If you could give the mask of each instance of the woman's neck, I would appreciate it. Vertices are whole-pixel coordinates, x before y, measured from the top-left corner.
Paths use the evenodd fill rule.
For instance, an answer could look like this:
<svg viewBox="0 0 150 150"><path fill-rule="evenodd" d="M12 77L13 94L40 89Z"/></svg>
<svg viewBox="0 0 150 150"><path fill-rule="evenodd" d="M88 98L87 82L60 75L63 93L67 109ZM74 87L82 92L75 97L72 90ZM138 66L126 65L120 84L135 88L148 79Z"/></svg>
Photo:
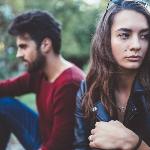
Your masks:
<svg viewBox="0 0 150 150"><path fill-rule="evenodd" d="M122 122L123 122L125 110L126 110L127 103L129 98L132 87L136 74L136 72L133 73L129 72L131 73L121 74L118 76L117 77L117 85L115 89L115 95L116 105L118 109L118 119Z"/></svg>
<svg viewBox="0 0 150 150"><path fill-rule="evenodd" d="M121 93L121 91L125 92L126 91L130 91L132 87L132 85L137 73L137 71L132 71L134 70L130 71L125 71L117 74L116 77L117 81L115 82L117 83L116 86L115 90L120 91Z"/></svg>

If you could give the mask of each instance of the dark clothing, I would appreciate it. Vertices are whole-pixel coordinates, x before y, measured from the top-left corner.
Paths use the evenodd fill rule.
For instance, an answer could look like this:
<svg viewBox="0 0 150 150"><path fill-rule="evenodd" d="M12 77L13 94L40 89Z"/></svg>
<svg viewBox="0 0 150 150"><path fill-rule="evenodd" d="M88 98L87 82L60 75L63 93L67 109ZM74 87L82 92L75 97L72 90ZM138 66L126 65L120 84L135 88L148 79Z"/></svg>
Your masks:
<svg viewBox="0 0 150 150"><path fill-rule="evenodd" d="M53 83L48 82L45 78L44 74L40 72L37 72L32 74L26 73L21 76L18 77L13 79L4 81L0 81L0 97L9 96L16 96L31 92L35 93L36 95L36 101L39 114L39 122L42 141L43 141L42 146L42 150L71 150L72 148L73 134L74 116L76 93L79 87L80 83L84 76L82 71L78 68L74 66L64 71Z"/></svg>
<svg viewBox="0 0 150 150"><path fill-rule="evenodd" d="M144 141L150 146L150 116L149 105L148 100L150 103L150 98L148 97L146 92L141 84L137 81L135 81L132 90L131 94L129 98L126 110L123 124L138 135L141 136ZM75 119L76 118L74 133L75 135L74 146L74 150L91 150L89 146L87 145L89 144L88 137L90 134L91 129L95 127L94 126L95 122L89 121L88 123L84 118L82 111L81 105L83 98L84 94L86 91L86 83L82 82L79 90L77 94L76 107ZM112 119L99 99L95 105L94 104L93 110L95 110L96 111L92 113L96 113L96 117L98 121L108 121L112 120Z"/></svg>

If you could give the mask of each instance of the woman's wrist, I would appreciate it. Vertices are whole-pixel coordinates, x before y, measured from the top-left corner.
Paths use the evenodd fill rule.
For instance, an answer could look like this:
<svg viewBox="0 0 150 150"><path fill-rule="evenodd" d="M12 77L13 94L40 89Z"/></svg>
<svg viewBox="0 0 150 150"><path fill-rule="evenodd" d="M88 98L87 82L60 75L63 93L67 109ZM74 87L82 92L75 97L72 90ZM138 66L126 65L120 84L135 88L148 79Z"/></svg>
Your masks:
<svg viewBox="0 0 150 150"><path fill-rule="evenodd" d="M137 150L140 146L142 142L142 141L141 137L140 137L130 130L130 132L127 132L126 136L123 138L125 139L121 139L125 142L122 143L122 145L121 149L124 150L130 150L128 149L133 150Z"/></svg>
<svg viewBox="0 0 150 150"><path fill-rule="evenodd" d="M137 136L139 137L139 139L136 145L131 149L136 150L140 147L140 146L142 142L142 140L141 136Z"/></svg>

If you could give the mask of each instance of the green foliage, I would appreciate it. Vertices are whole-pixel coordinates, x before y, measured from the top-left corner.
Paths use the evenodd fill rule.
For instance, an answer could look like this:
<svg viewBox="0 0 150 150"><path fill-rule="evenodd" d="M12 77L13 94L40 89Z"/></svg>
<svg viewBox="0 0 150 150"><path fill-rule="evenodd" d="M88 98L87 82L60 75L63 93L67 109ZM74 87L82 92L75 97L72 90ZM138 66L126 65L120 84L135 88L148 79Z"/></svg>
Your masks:
<svg viewBox="0 0 150 150"><path fill-rule="evenodd" d="M46 10L52 13L56 18L62 22L62 53L64 57L82 67L86 64L89 58L89 54L91 38L95 29L97 15L101 11L100 7L96 7L91 5L90 6L82 0L53 0L49 1L33 0L0 0L0 56L0 69L4 71L0 71L0 78L7 78L8 76L12 76L17 73L21 71L18 61L15 58L16 53L15 40L14 38L8 35L7 30L9 24L14 17L15 16L27 10L37 9Z"/></svg>
<svg viewBox="0 0 150 150"><path fill-rule="evenodd" d="M27 94L22 96L16 97L16 98L22 102L30 108L36 111L37 109L35 103L36 103L35 99L35 95L33 94Z"/></svg>

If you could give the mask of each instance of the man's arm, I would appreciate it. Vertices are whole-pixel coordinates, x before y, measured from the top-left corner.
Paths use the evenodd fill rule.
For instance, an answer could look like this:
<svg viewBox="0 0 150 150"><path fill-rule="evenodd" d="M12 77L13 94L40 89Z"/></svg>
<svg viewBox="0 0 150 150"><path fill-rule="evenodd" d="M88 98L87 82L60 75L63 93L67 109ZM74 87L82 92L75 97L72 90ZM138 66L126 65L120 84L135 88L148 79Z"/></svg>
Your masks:
<svg viewBox="0 0 150 150"><path fill-rule="evenodd" d="M28 91L29 93L31 89L30 88L30 74L26 73L22 74L21 76L13 78L6 80L1 80L0 83L0 97L9 96L16 96L27 93Z"/></svg>

